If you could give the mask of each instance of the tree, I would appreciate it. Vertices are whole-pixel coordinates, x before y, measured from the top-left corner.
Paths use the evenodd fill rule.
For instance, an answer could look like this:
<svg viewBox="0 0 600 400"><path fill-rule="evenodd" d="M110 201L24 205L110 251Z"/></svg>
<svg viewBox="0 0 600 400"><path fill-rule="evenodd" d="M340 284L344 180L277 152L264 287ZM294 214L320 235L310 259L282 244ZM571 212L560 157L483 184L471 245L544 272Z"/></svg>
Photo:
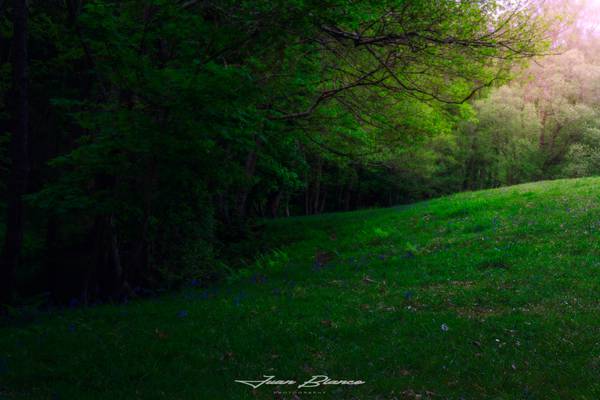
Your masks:
<svg viewBox="0 0 600 400"><path fill-rule="evenodd" d="M31 99L32 169L27 210L40 218L30 218L28 229L43 238L37 258L44 260L44 274L57 284L49 288L57 301L122 298L138 286L171 288L191 278L217 279L226 271L221 261L236 252L235 243L256 233L255 217L320 212L374 205L386 205L445 193L459 186L454 126L471 108L465 104L485 88L508 77L511 66L545 49L545 23L529 2L408 0L348 2L344 0L144 1L93 0L30 4L31 36Z"/></svg>
<svg viewBox="0 0 600 400"><path fill-rule="evenodd" d="M521 183L535 179L541 175L541 165L543 161L539 153L537 144L541 129L541 125L537 111L533 104L525 101L522 88L505 86L492 92L489 97L475 102L474 106L477 113L477 120L473 122L464 122L459 133L459 138L463 152L465 169L464 188L476 189Z"/></svg>
<svg viewBox="0 0 600 400"><path fill-rule="evenodd" d="M15 274L18 267L22 244L24 226L23 203L23 196L26 192L29 169L28 148L29 125L28 83L27 60L28 56L27 35L27 7L26 0L15 0L13 12L14 27L13 42L13 58L12 63L14 100L14 128L11 139L10 150L11 169L7 187L8 191L5 243L0 261L0 303L10 302L13 298L15 291Z"/></svg>

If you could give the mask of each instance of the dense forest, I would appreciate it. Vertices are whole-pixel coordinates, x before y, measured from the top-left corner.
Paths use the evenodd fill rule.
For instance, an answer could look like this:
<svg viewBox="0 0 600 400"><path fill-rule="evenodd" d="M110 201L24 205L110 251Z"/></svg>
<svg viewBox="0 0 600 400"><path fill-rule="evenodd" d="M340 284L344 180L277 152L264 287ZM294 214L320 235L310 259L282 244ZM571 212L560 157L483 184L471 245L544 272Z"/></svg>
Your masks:
<svg viewBox="0 0 600 400"><path fill-rule="evenodd" d="M588 3L567 1L313 0L185 0L58 0L36 1L0 1L0 237L4 243L0 277L3 301L41 294L56 303L116 300L157 289L170 289L190 280L204 286L222 277L258 250L261 220L406 203L451 193L553 178L590 176L600 173L600 48L591 23L573 23L574 16L595 11Z"/></svg>

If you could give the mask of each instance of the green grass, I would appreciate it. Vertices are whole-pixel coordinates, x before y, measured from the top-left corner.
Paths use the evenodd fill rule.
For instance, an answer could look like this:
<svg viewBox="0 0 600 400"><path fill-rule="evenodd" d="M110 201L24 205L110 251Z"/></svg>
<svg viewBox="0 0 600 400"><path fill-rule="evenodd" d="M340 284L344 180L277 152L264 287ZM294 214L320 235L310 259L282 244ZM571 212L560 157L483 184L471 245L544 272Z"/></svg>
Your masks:
<svg viewBox="0 0 600 400"><path fill-rule="evenodd" d="M261 258L255 271L240 274L228 284L209 290L190 288L180 294L118 306L109 305L52 314L30 323L0 329L0 397L24 399L273 399L275 387L252 389L233 380L255 380L266 374L301 381L316 375L367 381L362 386L314 388L325 393L297 395L302 399L397 399L409 398L490 399L596 399L600 393L600 178L536 183L453 196L402 207L279 220L269 223L266 236L280 251Z"/></svg>

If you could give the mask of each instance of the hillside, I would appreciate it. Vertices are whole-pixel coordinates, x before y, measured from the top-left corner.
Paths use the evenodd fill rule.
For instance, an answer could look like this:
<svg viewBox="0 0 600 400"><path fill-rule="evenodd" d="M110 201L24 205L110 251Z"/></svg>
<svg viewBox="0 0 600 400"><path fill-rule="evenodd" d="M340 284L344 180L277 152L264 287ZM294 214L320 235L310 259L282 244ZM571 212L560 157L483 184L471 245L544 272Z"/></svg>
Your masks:
<svg viewBox="0 0 600 400"><path fill-rule="evenodd" d="M401 207L276 220L268 224L264 237L279 250L261 258L255 266L216 288L189 287L180 294L130 302L125 305L81 308L45 315L24 316L19 324L0 328L0 397L12 399L253 399L293 398L294 385L250 387L234 380L258 380L264 375L276 375L276 379L304 381L317 374L336 380L363 380L364 385L323 385L296 395L300 399L487 398L595 398L600 396L600 316L600 178L543 182L462 194Z"/></svg>

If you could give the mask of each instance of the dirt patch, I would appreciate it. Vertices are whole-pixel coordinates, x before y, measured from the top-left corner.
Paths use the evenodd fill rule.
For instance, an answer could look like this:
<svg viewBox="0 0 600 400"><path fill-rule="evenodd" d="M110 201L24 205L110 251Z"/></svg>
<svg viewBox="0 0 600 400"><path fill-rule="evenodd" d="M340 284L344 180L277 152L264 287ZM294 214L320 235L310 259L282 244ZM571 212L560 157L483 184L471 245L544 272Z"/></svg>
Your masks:
<svg viewBox="0 0 600 400"><path fill-rule="evenodd" d="M503 315L509 312L509 310L501 308L497 308L481 307L477 306L471 307L455 306L451 307L459 316L470 319L485 319L491 317Z"/></svg>
<svg viewBox="0 0 600 400"><path fill-rule="evenodd" d="M448 282L430 284L423 287L424 290L444 291L446 292L452 288L458 288L469 289L475 287L476 285L474 281L446 281Z"/></svg>
<svg viewBox="0 0 600 400"><path fill-rule="evenodd" d="M511 268L511 267L507 260L499 259L493 259L491 260L486 260L482 262L478 265L478 268L482 270L507 270Z"/></svg>

